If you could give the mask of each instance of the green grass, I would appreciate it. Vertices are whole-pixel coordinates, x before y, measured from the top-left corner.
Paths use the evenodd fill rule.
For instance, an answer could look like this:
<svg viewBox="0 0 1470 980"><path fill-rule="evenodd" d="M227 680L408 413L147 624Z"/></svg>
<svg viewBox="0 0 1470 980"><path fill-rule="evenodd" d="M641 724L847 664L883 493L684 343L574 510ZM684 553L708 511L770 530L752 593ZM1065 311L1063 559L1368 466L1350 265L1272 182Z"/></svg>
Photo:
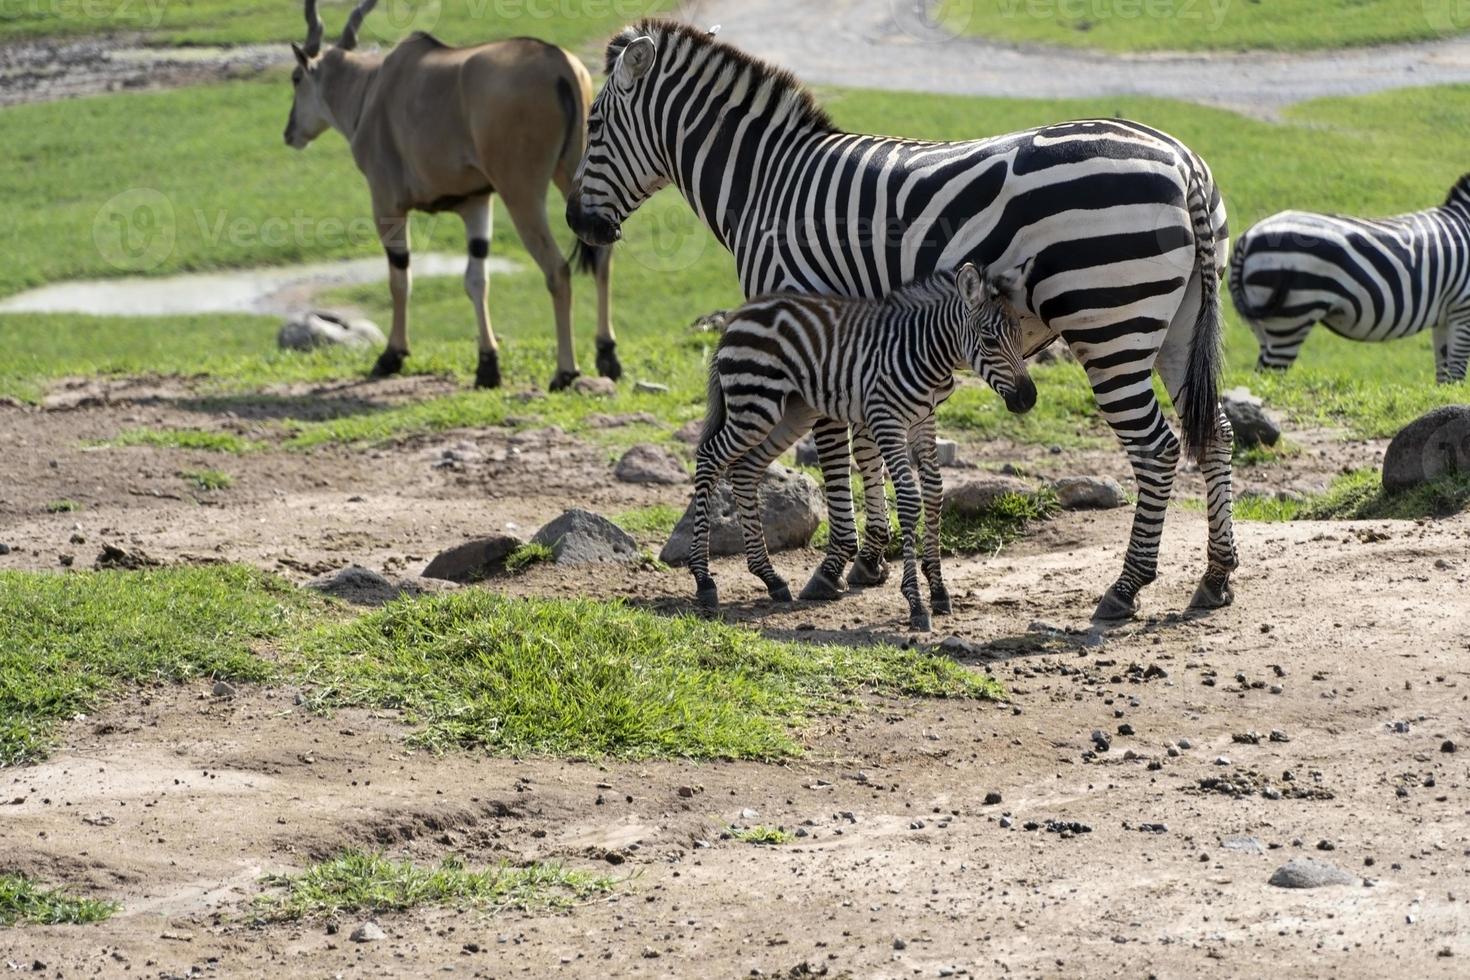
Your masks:
<svg viewBox="0 0 1470 980"><path fill-rule="evenodd" d="M507 574L516 574L536 564L553 561L555 556L550 546L537 542L528 542L515 548L506 558L504 563Z"/></svg>
<svg viewBox="0 0 1470 980"><path fill-rule="evenodd" d="M120 683L144 684L211 676L258 682L272 676L272 667L252 652L257 645L283 636L312 603L286 582L238 565L129 572L90 572L67 574L0 572L0 653L0 766L32 760L45 753L57 723L89 710Z"/></svg>
<svg viewBox="0 0 1470 980"><path fill-rule="evenodd" d="M240 454L261 448L261 443L231 433L193 429L148 429L138 428L124 431L112 439L99 442L94 445L119 447L144 446Z"/></svg>
<svg viewBox="0 0 1470 980"><path fill-rule="evenodd" d="M83 504L77 501L69 499L59 499L48 502L45 506L46 512L54 514L75 512L83 509Z"/></svg>
<svg viewBox="0 0 1470 980"><path fill-rule="evenodd" d="M17 2L0 7L0 40L35 37L144 32L151 43L224 44L303 41L305 32L300 0L192 0L188 3L169 3L164 0L60 0L51 3ZM658 0L628 0L558 4L530 2L493 3L483 0L384 0L365 20L360 37L364 46L379 44L385 47L414 30L427 30L453 44L467 44L528 34L590 54L623 24L670 6ZM328 42L338 39L352 3L333 4L321 7Z"/></svg>
<svg viewBox="0 0 1470 980"><path fill-rule="evenodd" d="M455 859L446 859L434 867L423 867L407 860L396 862L379 853L348 852L311 866L300 874L268 877L265 884L282 890L282 894L261 896L254 905L259 918L270 921L334 917L343 913L388 913L423 907L444 907L485 912L561 908L611 893L614 880L553 864L534 863L520 868L504 864L481 870L471 870Z"/></svg>
<svg viewBox="0 0 1470 980"><path fill-rule="evenodd" d="M791 728L809 717L838 710L862 690L917 696L985 697L997 692L990 682L944 659L885 646L854 648L786 643L768 639L748 629L689 618L667 618L622 605L587 601L511 599L478 589L390 605L346 625L325 627L302 644L303 678L315 706L399 709L417 729L413 741L438 749L459 746L503 752L599 757L775 758L800 752Z"/></svg>
<svg viewBox="0 0 1470 980"><path fill-rule="evenodd" d="M1378 470L1362 469L1340 476L1324 491L1301 500L1248 496L1236 502L1234 512L1237 519L1260 521L1405 519L1444 517L1460 513L1470 502L1470 477L1459 475L1446 476L1414 489L1395 494L1384 491Z"/></svg>
<svg viewBox="0 0 1470 980"><path fill-rule="evenodd" d="M1167 0L947 0L936 22L951 34L965 33L1005 40L1097 48L1112 51L1254 49L1319 49L1392 42L1428 40L1461 34L1470 28L1470 8L1455 0Z"/></svg>
<svg viewBox="0 0 1470 980"><path fill-rule="evenodd" d="M0 928L24 923L44 925L93 923L103 921L112 915L120 906L114 902L72 897L59 891L41 888L29 879L17 874L0 873Z"/></svg>
<svg viewBox="0 0 1470 980"><path fill-rule="evenodd" d="M197 490L205 492L227 489L233 485L234 481L232 476L219 470L213 469L194 471L184 471L179 474Z"/></svg>
<svg viewBox="0 0 1470 980"><path fill-rule="evenodd" d="M728 832L732 839L745 843L760 845L782 845L790 842L795 837L790 833L778 828L761 825L744 828L730 828Z"/></svg>
<svg viewBox="0 0 1470 980"><path fill-rule="evenodd" d="M1059 510L1056 495L1048 487L1029 493L1006 493L997 498L991 506L982 511L964 515L946 515L941 523L940 538L942 551L946 553L996 553L1005 545L1022 536L1033 524L1051 518ZM890 552L895 551L890 541Z"/></svg>
<svg viewBox="0 0 1470 980"><path fill-rule="evenodd" d="M613 516L612 521L631 535L652 537L662 539L668 537L685 511L684 507L665 504L656 504L623 512Z"/></svg>

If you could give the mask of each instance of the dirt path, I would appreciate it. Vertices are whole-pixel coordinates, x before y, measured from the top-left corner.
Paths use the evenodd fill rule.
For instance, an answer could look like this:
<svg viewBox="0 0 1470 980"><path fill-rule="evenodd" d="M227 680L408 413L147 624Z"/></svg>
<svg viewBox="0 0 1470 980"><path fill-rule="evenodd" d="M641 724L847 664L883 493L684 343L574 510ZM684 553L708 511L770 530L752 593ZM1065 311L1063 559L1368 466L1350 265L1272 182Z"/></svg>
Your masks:
<svg viewBox="0 0 1470 980"><path fill-rule="evenodd" d="M1086 618L1120 558L1128 511L1065 514L1000 556L950 562L957 611L941 627L978 645L971 662L1008 684L1012 705L884 702L809 729L806 758L788 765L651 763L601 765L414 753L392 717L309 715L288 689L248 690L235 701L209 698L205 685L145 690L67 728L64 748L45 764L0 773L0 864L125 902L124 912L101 926L0 931L0 962L45 963L44 975L183 975L192 967L225 975L425 975L442 970L493 976L816 976L1045 976L1462 975L1470 947L1470 717L1465 709L1470 516L1429 523L1242 525L1238 604L1207 618L1180 617L1202 563L1203 515L1171 512L1158 582L1147 591L1144 619L1090 642ZM0 537L15 548L0 567L54 568L67 550L84 566L103 540L143 547L163 557L244 559L298 578L351 561L410 575L438 548L503 526L532 527L572 501L604 512L683 497L683 490L628 487L607 479L608 450L565 435L485 429L411 441L390 449L233 457L155 449L86 449L80 444L137 425L191 425L267 434L269 419L309 404L323 414L430 395L446 381L404 380L211 403L168 381L110 385L49 411L0 408L0 457L16 462L0 485ZM389 939L362 947L316 923L252 928L244 915L264 873L292 869L348 845L433 860L455 853L476 864L544 857L629 877L613 898L559 915L485 917L427 910L379 918ZM782 635L865 642L875 635L906 639L895 588L855 594L836 604L772 607L735 560L716 566L731 617ZM585 575L544 568L494 586L518 593L619 596L665 609L684 608L690 586L683 571ZM1121 455L966 446L976 462L1022 461L1040 473L1119 471ZM1306 892L1272 888L1265 879L1288 858L1324 858L1367 881ZM1338 446L1329 457L1306 451L1261 485L1324 480L1347 455L1372 457L1382 446ZM794 844L766 849L719 838L730 822L754 820L806 831ZM204 464L231 471L237 485L198 504L175 474ZM1286 794L1282 799L1201 790L1201 780L1249 781L1255 772ZM87 504L76 514L45 515L43 501L67 495ZM791 551L777 565L797 581L817 558ZM1290 740L1236 744L1231 736L1276 729ZM1067 835L1043 829L1047 820L1084 822L1091 830ZM1087 759L1094 729L1111 735L1110 750Z"/></svg>
<svg viewBox="0 0 1470 980"><path fill-rule="evenodd" d="M1149 95L1223 106L1267 118L1286 105L1319 97L1359 95L1392 88L1462 82L1470 78L1470 37L1424 44L1393 45L1297 54L1282 53L1158 54L1117 55L1060 48L1008 44L951 35L927 25L910 0L848 0L819 4L793 3L788 0L702 0L685 8L687 20L721 27L720 38L788 68L808 83L950 94L1050 98Z"/></svg>

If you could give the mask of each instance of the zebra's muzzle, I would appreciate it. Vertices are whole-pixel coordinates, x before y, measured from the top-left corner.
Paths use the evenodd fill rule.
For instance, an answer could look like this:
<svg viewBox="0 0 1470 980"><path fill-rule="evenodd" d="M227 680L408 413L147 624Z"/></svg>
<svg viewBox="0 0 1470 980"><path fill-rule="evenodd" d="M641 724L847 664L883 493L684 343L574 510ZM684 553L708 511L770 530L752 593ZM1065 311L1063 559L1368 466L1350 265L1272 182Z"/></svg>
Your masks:
<svg viewBox="0 0 1470 980"><path fill-rule="evenodd" d="M605 216L592 212L583 205L581 192L577 191L568 198L566 209L566 221L571 230L586 244L596 246L610 246L621 238L620 224Z"/></svg>
<svg viewBox="0 0 1470 980"><path fill-rule="evenodd" d="M1009 411L1015 414L1023 414L1027 412L1034 406L1037 399L1037 391L1033 381L1027 376L1018 381L1016 388L1004 398Z"/></svg>

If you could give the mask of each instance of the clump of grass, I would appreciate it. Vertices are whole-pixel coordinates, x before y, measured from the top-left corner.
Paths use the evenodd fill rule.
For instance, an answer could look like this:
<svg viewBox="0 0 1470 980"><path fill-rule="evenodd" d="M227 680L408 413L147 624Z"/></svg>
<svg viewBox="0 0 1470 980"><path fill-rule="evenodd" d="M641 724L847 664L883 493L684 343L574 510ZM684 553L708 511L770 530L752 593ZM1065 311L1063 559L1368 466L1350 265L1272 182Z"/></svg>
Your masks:
<svg viewBox="0 0 1470 980"><path fill-rule="evenodd" d="M616 515L612 518L613 522L630 534L652 536L665 538L671 534L679 519L683 516L684 508L665 504L656 504L650 506L629 510Z"/></svg>
<svg viewBox="0 0 1470 980"><path fill-rule="evenodd" d="M1058 511L1058 501L1052 489L1046 487L1031 492L1003 494L984 510L963 515L946 515L942 521L940 532L941 549L947 553L996 553L1007 544L1021 537L1034 523L1051 518Z"/></svg>
<svg viewBox="0 0 1470 980"><path fill-rule="evenodd" d="M744 828L731 827L728 832L731 838L741 842L760 845L779 845L789 843L793 838L792 834L779 828L761 825Z"/></svg>
<svg viewBox="0 0 1470 980"><path fill-rule="evenodd" d="M15 874L0 874L0 926L12 926L18 923L30 923L46 925L95 923L107 919L120 907L118 903L69 896L59 891L40 888L28 878Z"/></svg>
<svg viewBox="0 0 1470 980"><path fill-rule="evenodd" d="M311 600L285 581L241 566L93 572L64 575L0 572L0 670L0 767L41 758L58 722L90 710L117 682L157 683L207 675L260 682L272 674L271 666L252 652L253 644L283 636Z"/></svg>
<svg viewBox="0 0 1470 980"><path fill-rule="evenodd" d="M843 710L863 690L906 695L983 698L999 695L998 685L943 658L882 645L859 648L779 642L744 628L687 617L667 618L623 605L582 600L515 599L477 590L389 604L351 623L327 625L305 639L296 654L315 707L398 708L418 729L411 740L431 748L478 747L500 752L596 757L778 758L801 752L792 730L811 717Z"/></svg>
<svg viewBox="0 0 1470 980"><path fill-rule="evenodd" d="M1470 506L1470 475L1448 475L1402 493L1389 493L1383 488L1379 472L1371 468L1358 470L1337 477L1325 491L1299 500L1249 496L1236 502L1235 514L1239 519L1260 521L1408 519L1452 516Z"/></svg>
<svg viewBox="0 0 1470 980"><path fill-rule="evenodd" d="M263 444L231 433L193 429L168 429L158 430L138 428L124 431L112 439L96 443L99 445L117 447L144 446L241 454L262 448Z"/></svg>
<svg viewBox="0 0 1470 980"><path fill-rule="evenodd" d="M528 542L515 548L506 558L504 564L507 574L517 574L536 564L553 561L555 556L552 548L544 543L534 542Z"/></svg>
<svg viewBox="0 0 1470 980"><path fill-rule="evenodd" d="M339 913L392 912L427 906L442 906L492 911L559 908L612 891L613 880L553 864L534 863L524 867L502 865L473 872L455 859L446 859L435 867L423 867L408 861L395 862L382 855L350 851L310 867L301 874L266 878L266 885L283 889L285 894L259 897L255 907L262 920L285 920L332 916Z"/></svg>
<svg viewBox="0 0 1470 980"><path fill-rule="evenodd" d="M46 511L53 514L74 512L82 510L83 506L80 502L69 499L60 499L48 502L45 506Z"/></svg>
<svg viewBox="0 0 1470 980"><path fill-rule="evenodd" d="M195 471L184 471L180 473L181 477L193 485L195 489L206 492L226 489L232 486L234 482L233 477L215 468Z"/></svg>

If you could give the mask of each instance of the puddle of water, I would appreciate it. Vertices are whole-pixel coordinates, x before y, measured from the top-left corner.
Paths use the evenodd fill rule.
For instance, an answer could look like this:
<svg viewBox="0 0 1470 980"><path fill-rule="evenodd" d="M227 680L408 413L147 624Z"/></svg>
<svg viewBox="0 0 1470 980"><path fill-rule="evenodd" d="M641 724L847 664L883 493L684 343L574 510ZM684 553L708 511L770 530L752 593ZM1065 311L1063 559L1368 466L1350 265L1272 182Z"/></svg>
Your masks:
<svg viewBox="0 0 1470 980"><path fill-rule="evenodd" d="M203 45L167 48L163 47L126 47L109 49L105 54L111 61L141 63L191 63L208 64L241 62L284 63L292 61L289 49L283 44L251 44L232 46L215 46Z"/></svg>
<svg viewBox="0 0 1470 980"><path fill-rule="evenodd" d="M292 314L306 307L315 295L330 288L387 281L387 261L375 257L347 261L157 277L131 277L101 280L79 280L48 285L0 300L0 313L72 313L93 315L156 316L216 313ZM466 261L463 256L440 253L414 254L412 268L417 277L462 276ZM505 258L491 257L487 262L490 274L517 272L521 266Z"/></svg>

